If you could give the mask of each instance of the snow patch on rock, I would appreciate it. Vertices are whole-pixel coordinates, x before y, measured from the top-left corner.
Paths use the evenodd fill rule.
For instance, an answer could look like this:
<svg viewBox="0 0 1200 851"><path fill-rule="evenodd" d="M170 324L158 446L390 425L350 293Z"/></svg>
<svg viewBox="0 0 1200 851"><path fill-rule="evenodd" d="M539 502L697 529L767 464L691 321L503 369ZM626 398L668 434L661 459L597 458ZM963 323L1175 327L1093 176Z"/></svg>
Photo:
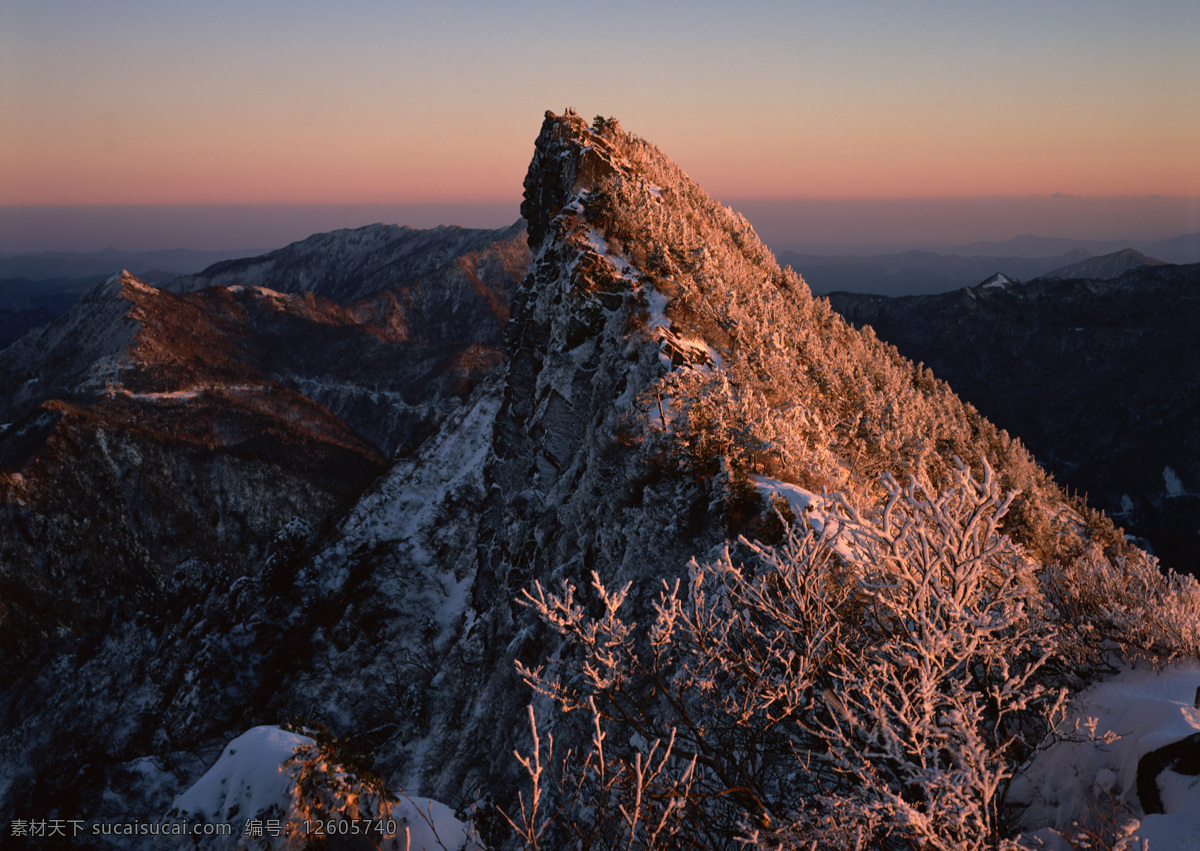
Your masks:
<svg viewBox="0 0 1200 851"><path fill-rule="evenodd" d="M1169 497L1181 497L1187 494L1175 470L1169 466L1165 466L1163 470L1163 476L1166 495Z"/></svg>

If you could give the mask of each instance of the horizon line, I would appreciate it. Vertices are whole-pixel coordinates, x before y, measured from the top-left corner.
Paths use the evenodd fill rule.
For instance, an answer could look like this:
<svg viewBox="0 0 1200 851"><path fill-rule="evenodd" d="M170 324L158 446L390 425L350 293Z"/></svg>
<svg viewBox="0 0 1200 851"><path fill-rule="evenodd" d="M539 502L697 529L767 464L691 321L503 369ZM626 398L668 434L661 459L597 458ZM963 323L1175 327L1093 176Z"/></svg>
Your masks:
<svg viewBox="0 0 1200 851"><path fill-rule="evenodd" d="M236 201L81 203L0 203L0 210L72 209L210 208L315 207L497 207L520 203L521 197L508 199L473 199L426 201L400 200L354 201ZM1179 200L1200 202L1200 193L1126 193L1088 194L1054 192L1048 193L953 195L857 196L788 196L730 195L724 197L732 201L762 203L888 203L953 201L1062 200Z"/></svg>

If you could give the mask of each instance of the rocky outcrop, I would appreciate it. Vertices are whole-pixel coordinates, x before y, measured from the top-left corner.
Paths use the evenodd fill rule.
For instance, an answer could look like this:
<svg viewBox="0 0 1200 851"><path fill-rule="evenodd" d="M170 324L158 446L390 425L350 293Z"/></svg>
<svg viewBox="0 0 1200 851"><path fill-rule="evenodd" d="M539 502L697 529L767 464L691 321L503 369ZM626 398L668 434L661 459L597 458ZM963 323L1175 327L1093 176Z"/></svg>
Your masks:
<svg viewBox="0 0 1200 851"><path fill-rule="evenodd" d="M580 202L606 174L632 170L610 140L596 134L579 118L550 116L543 126L526 182L525 205L534 263L515 299L503 370L413 463L398 465L354 512L308 571L331 579L340 596L375 598L337 615L343 640L316 634L309 653L332 661L331 670L366 672L350 684L328 670L296 667L288 673L280 707L337 686L358 729L379 728L379 761L407 787L452 803L517 787L511 748L524 735L523 708L531 696L515 674L516 657L535 663L553 639L516 600L529 583L584 582L592 569L614 580L653 586L722 539L724 525L709 509L711 487L677 471L651 466L629 434L641 391L662 375L661 340L644 328L646 285L587 220ZM395 681L394 660L401 659L405 711L398 714L384 702L379 684ZM367 608L394 613L369 632L360 627ZM406 576L401 586L389 586L386 576Z"/></svg>
<svg viewBox="0 0 1200 851"><path fill-rule="evenodd" d="M1164 771L1170 770L1178 774L1193 776L1200 775L1200 732L1145 754L1138 761L1136 775L1136 784L1137 794L1144 813L1148 815L1165 812L1161 793L1158 786L1158 776Z"/></svg>

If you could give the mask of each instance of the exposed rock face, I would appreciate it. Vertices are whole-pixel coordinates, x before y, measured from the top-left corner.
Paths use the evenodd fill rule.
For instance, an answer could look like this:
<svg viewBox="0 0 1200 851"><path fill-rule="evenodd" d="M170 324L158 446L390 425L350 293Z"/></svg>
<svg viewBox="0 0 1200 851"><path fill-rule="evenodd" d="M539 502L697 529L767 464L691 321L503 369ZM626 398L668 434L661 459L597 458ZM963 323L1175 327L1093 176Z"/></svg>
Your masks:
<svg viewBox="0 0 1200 851"><path fill-rule="evenodd" d="M1164 813L1162 796L1158 786L1158 776L1164 771L1169 770L1181 775L1194 776L1200 775L1200 732L1145 754L1138 760L1136 776L1137 794L1145 814Z"/></svg>
<svg viewBox="0 0 1200 851"><path fill-rule="evenodd" d="M413 463L398 464L358 507L307 571L337 589L336 598L362 601L331 616L343 637L314 633L308 654L333 662L328 670L299 665L287 673L281 707L337 686L356 729L377 729L380 763L402 779L401 784L449 802L464 804L473 793L503 796L519 782L510 750L524 734L528 690L515 675L514 657L534 663L552 640L516 599L531 582L585 581L592 569L609 579L652 586L722 539L725 523L708 507L715 494L706 482L650 464L629 434L641 391L662 375L661 341L644 327L646 288L635 271L610 252L602 233L587 222L580 201L606 174L634 172L609 139L592 132L579 118L546 118L526 183L525 205L534 263L515 300L508 330L508 358L495 380ZM373 672L350 684L329 671ZM403 712L395 712L394 689L402 689ZM370 633L361 627L365 618L378 624Z"/></svg>
<svg viewBox="0 0 1200 851"><path fill-rule="evenodd" d="M1200 573L1200 408L1200 349L1195 342L1195 329L1200 326L1200 266L1141 265L1113 279L1036 280L1025 284L987 285L934 296L896 298L840 293L830 295L831 305L857 326L868 326L911 359L921 361L993 421L1021 439L1065 486L1084 493L1134 535L1145 537L1166 565L1182 572Z"/></svg>

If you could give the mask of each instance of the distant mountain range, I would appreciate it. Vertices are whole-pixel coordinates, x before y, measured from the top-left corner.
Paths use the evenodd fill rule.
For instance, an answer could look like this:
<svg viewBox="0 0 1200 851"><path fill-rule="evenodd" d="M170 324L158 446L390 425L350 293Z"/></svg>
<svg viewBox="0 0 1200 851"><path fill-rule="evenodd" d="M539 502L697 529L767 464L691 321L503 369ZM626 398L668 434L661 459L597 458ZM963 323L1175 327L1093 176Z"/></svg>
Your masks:
<svg viewBox="0 0 1200 851"><path fill-rule="evenodd" d="M1001 273L1018 280L1030 280L1095 257L1131 251L1159 262L1182 264L1200 262L1200 232L1157 242L1086 241L1028 236L1017 237L1009 241L864 256L851 254L829 255L784 251L779 254L779 263L792 266L818 295L839 291L899 296L941 293L965 286L973 286L993 274Z"/></svg>
<svg viewBox="0 0 1200 851"><path fill-rule="evenodd" d="M263 254L263 249L250 249L219 251L201 251L186 249L173 249L139 252L130 252L111 247L97 252L60 252L52 251L29 254L0 254L0 278L24 278L30 280L44 280L66 278L81 278L99 275L106 277L121 269L125 269L143 278L155 272L176 275L188 274L198 272L219 261Z"/></svg>
<svg viewBox="0 0 1200 851"><path fill-rule="evenodd" d="M122 270L128 270L146 283L159 284L185 274L196 273L219 261L262 253L255 250L223 251L165 250L134 253L111 248L97 252L44 252L33 254L0 254L0 350L29 330L66 313L85 291Z"/></svg>
<svg viewBox="0 0 1200 851"><path fill-rule="evenodd" d="M1200 262L1200 231L1161 240L1088 240L1048 237L1028 234L1001 241L985 241L953 246L928 246L929 250L939 253L966 256L1022 257L1033 258L1050 257L1081 250L1093 255L1109 254L1129 247L1171 263L1184 264Z"/></svg>
<svg viewBox="0 0 1200 851"><path fill-rule="evenodd" d="M23 623L26 637L45 630L80 631L126 604L107 597L112 586L126 586L125 602L144 600L179 570L208 569L237 574L266 558L274 535L293 521L307 529L319 529L400 455L407 454L429 436L499 361L511 298L529 263L522 224L498 232L454 228L425 233L381 226L321 235L322 255L304 255L303 272L325 281L355 252L361 279L338 287L338 301L308 292L286 292L290 253L275 254L253 283L203 287L190 278L178 293L148 285L126 272L88 290L70 311L0 351L0 521L18 534L0 534L0 599L9 594L0 622L0 648L23 656L12 642ZM416 241L427 261L415 267L388 265ZM54 578L61 570L73 573L69 593L55 593Z"/></svg>
<svg viewBox="0 0 1200 851"><path fill-rule="evenodd" d="M937 293L975 284L998 271L1024 281L1089 258L1130 249L1168 263L1200 263L1200 232L1157 241L1081 240L1025 235L999 242L980 242L956 246L931 246L890 253L851 252L836 254L785 250L778 254L779 263L792 266L817 294L839 291L900 295ZM62 316L84 290L125 268L147 283L164 284L180 276L195 275L220 262L264 255L261 250L197 251L182 249L131 253L111 248L96 252L51 252L0 255L0 310L20 312L43 306ZM0 349L14 338L12 330L0 333ZM221 268L226 275L241 267L234 265ZM28 328L32 315L19 320ZM6 323L15 330L17 320Z"/></svg>
<svg viewBox="0 0 1200 851"><path fill-rule="evenodd" d="M1050 279L1077 279L1110 280L1119 277L1129 271L1136 268L1166 265L1163 261L1145 255L1133 249L1125 249L1101 256L1088 258L1050 271L1039 277Z"/></svg>

